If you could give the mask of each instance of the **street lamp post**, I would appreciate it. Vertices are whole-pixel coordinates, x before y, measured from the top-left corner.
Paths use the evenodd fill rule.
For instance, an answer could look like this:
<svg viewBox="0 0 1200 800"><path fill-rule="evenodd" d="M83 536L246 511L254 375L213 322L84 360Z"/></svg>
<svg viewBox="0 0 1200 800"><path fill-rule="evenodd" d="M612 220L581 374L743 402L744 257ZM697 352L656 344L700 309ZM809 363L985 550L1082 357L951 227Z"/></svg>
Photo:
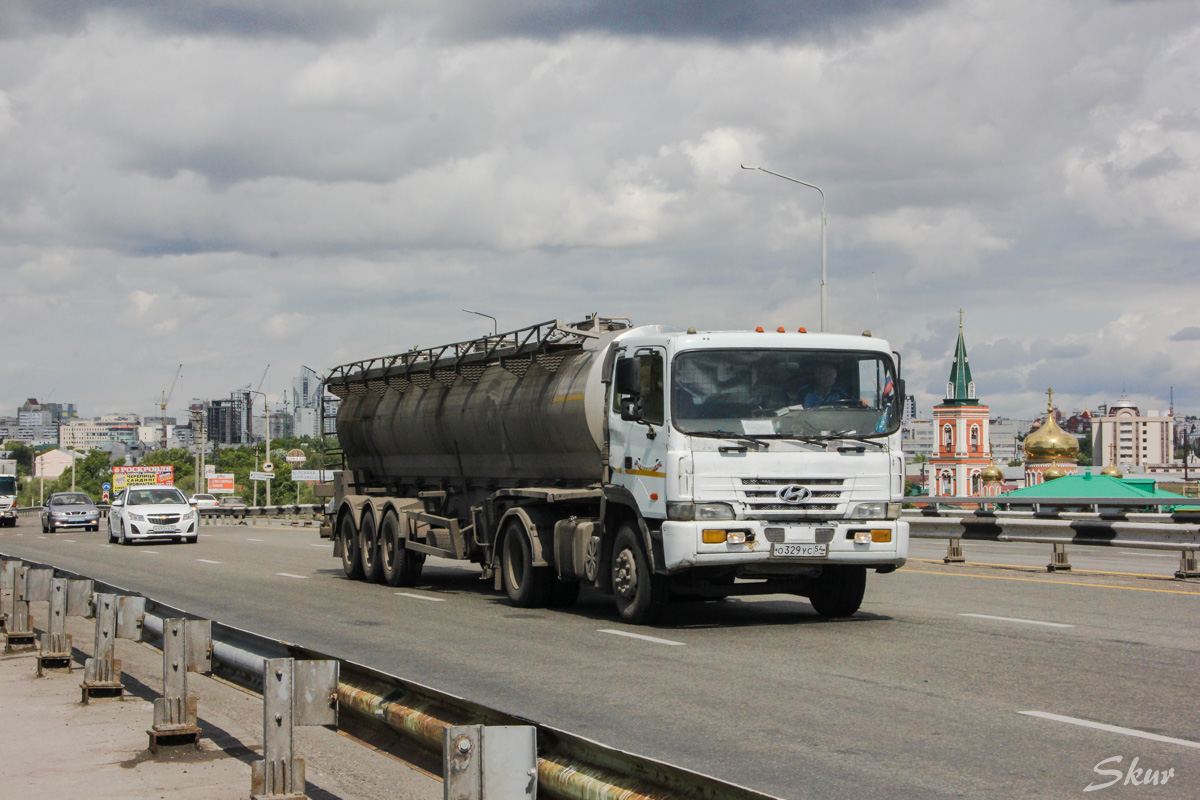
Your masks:
<svg viewBox="0 0 1200 800"><path fill-rule="evenodd" d="M490 319L493 321L494 331L494 336L498 334L498 323L495 317L484 313L470 310L463 308L462 311L466 313L469 313L485 317Z"/></svg>
<svg viewBox="0 0 1200 800"><path fill-rule="evenodd" d="M821 317L820 328L821 332L827 331L827 295L826 236L827 223L826 218L826 205L824 192L821 188L813 184L759 167L741 165L742 169L759 171L817 190L821 196L821 264L820 307Z"/></svg>

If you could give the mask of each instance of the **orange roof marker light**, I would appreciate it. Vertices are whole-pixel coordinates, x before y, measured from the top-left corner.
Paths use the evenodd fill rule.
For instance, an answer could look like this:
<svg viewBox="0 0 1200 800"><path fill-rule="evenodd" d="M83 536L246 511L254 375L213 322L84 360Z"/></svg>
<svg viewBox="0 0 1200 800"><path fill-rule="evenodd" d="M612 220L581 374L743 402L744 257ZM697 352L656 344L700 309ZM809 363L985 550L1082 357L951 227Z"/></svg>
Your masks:
<svg viewBox="0 0 1200 800"><path fill-rule="evenodd" d="M786 330L783 326L781 326L777 328L777 332L783 333L787 331Z"/></svg>
<svg viewBox="0 0 1200 800"><path fill-rule="evenodd" d="M799 333L807 333L807 332L806 328L802 326L797 329L798 334Z"/></svg>
<svg viewBox="0 0 1200 800"><path fill-rule="evenodd" d="M755 332L764 332L764 328L761 326L757 326L755 330L757 331Z"/></svg>

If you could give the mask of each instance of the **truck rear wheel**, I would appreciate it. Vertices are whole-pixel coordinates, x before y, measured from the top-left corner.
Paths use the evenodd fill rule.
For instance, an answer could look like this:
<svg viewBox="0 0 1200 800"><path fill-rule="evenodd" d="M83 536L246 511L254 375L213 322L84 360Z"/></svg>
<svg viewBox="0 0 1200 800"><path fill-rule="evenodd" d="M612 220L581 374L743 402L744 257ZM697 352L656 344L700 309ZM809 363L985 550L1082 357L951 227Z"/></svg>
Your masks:
<svg viewBox="0 0 1200 800"><path fill-rule="evenodd" d="M631 524L625 523L619 528L614 545L612 564L613 586L616 606L622 620L634 624L648 624L654 622L666 607L669 589L666 579L654 573L637 531Z"/></svg>
<svg viewBox="0 0 1200 800"><path fill-rule="evenodd" d="M362 515L359 531L359 544L360 558L362 565L363 579L368 582L380 582L383 576L383 572L381 563L378 530L373 512L368 511Z"/></svg>
<svg viewBox="0 0 1200 800"><path fill-rule="evenodd" d="M864 598L866 581L866 567L839 565L830 565L823 570L820 576L813 581L809 588L808 598L815 611L824 618L842 618L851 616L858 611Z"/></svg>
<svg viewBox="0 0 1200 800"><path fill-rule="evenodd" d="M533 567L532 562L532 548L522 525L515 522L509 524L504 538L502 576L506 593L513 605L522 608L539 608L547 606L550 601L556 579L550 567Z"/></svg>
<svg viewBox="0 0 1200 800"><path fill-rule="evenodd" d="M390 510L385 514L379 529L379 557L383 573L383 581L390 587L412 587L419 578L425 559L425 554L409 550L405 545L405 540L401 535L401 522L396 512Z"/></svg>
<svg viewBox="0 0 1200 800"><path fill-rule="evenodd" d="M339 520L337 533L340 541L343 569L346 577L352 580L361 579L363 574L361 562L359 557L358 534L351 514L347 513Z"/></svg>

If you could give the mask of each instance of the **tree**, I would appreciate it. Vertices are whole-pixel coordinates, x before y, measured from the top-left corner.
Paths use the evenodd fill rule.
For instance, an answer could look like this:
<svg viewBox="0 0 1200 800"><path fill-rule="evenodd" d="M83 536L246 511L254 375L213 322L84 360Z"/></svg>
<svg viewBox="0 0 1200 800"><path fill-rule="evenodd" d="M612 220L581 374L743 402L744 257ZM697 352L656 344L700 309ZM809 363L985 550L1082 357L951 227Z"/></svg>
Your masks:
<svg viewBox="0 0 1200 800"><path fill-rule="evenodd" d="M1092 466L1092 434L1090 431L1079 439L1079 449L1077 457L1077 464L1081 466Z"/></svg>
<svg viewBox="0 0 1200 800"><path fill-rule="evenodd" d="M17 461L18 475L27 474L32 474L33 470L33 461L35 456L35 452L30 446L23 442L17 441L8 441L0 448L9 452L11 458Z"/></svg>

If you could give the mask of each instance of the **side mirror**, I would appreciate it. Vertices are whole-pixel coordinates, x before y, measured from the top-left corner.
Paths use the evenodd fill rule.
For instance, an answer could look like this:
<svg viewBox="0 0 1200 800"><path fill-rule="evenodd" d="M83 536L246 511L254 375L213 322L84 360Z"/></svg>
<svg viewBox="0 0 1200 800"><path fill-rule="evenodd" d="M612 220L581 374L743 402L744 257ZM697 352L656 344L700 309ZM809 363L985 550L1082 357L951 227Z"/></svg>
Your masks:
<svg viewBox="0 0 1200 800"><path fill-rule="evenodd" d="M641 395L641 368L637 358L628 357L617 359L615 381L616 391L619 395Z"/></svg>

